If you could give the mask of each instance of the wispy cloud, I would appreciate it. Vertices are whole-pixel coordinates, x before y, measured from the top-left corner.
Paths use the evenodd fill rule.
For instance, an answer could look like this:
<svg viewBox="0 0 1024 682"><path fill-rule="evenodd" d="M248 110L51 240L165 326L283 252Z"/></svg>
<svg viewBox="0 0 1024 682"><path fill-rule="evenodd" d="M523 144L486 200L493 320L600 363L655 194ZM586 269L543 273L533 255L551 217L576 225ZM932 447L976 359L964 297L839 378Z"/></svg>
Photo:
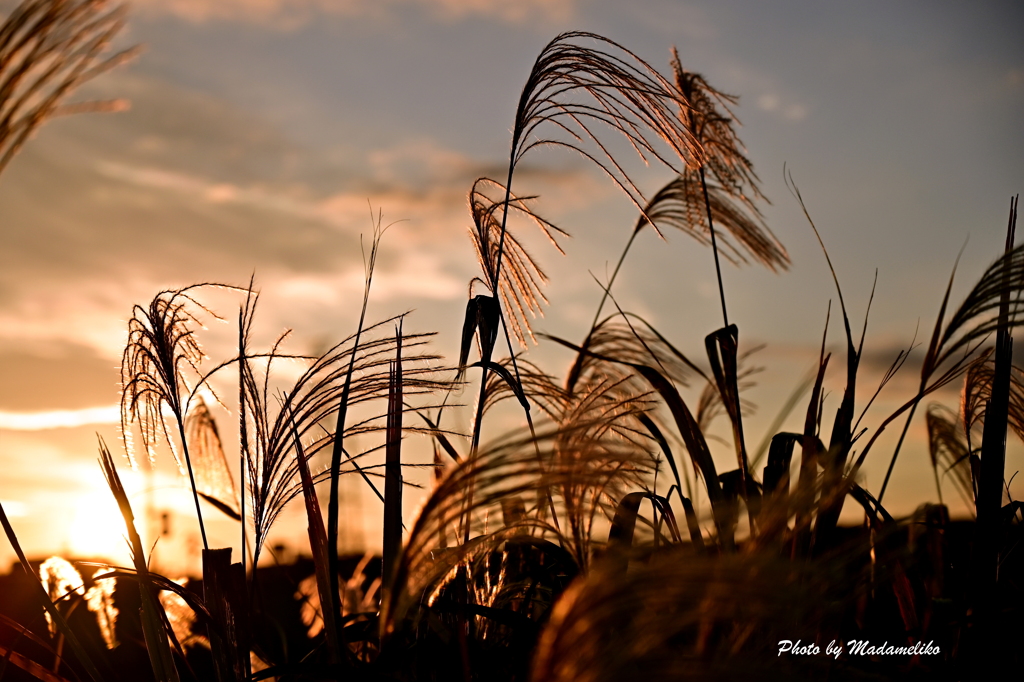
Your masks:
<svg viewBox="0 0 1024 682"><path fill-rule="evenodd" d="M87 408L76 410L55 410L35 412L18 412L0 411L0 430L12 430L29 431L44 430L56 428L73 428L96 424L112 424L119 423L120 413L118 404L101 407Z"/></svg>
<svg viewBox="0 0 1024 682"><path fill-rule="evenodd" d="M797 102L787 101L775 93L767 93L757 98L757 105L760 110L779 115L788 120L796 122L804 120L807 117L808 111L806 106Z"/></svg>
<svg viewBox="0 0 1024 682"><path fill-rule="evenodd" d="M534 21L553 22L569 20L574 14L577 0L287 0L137 0L133 3L141 12L151 15L171 15L197 23L216 21L246 22L277 28L292 28L306 24L320 16L366 17L386 20L395 12L405 8L416 8L437 19L447 21L478 17L519 25Z"/></svg>

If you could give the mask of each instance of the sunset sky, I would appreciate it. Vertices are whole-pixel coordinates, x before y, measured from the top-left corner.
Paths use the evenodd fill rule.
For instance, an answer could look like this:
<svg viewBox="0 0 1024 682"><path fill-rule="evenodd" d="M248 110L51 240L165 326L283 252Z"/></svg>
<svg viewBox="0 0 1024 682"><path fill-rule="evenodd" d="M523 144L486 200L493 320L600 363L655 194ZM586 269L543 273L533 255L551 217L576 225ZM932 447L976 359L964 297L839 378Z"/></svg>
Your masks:
<svg viewBox="0 0 1024 682"><path fill-rule="evenodd" d="M552 37L565 30L593 31L621 43L667 75L673 44L685 68L703 74L717 89L740 96L740 131L769 200L764 216L793 259L791 271L776 275L753 266L724 271L730 319L739 325L741 349L766 344L753 361L765 367L749 397L759 408L747 431L756 445L781 403L815 362L829 302L834 301L828 348L833 351L826 416L839 405L844 357L835 290L818 242L783 181L783 163L791 171L832 258L855 329L860 329L876 269L879 277L869 323L861 385L863 405L899 349L930 334L946 282L962 247L952 298L956 304L1002 248L1010 197L1024 188L1024 53L1020 38L1024 9L1020 2L708 2L580 0L140 0L133 3L119 45L143 44L139 59L94 81L74 98L126 98L130 111L49 121L0 178L0 497L29 553L124 553L114 507L96 460L96 432L117 452L118 369L130 310L161 290L203 281L245 285L253 274L261 295L256 342L266 344L290 327L293 352L315 352L354 332L364 282L359 235L371 233L371 213L396 224L384 236L368 315L375 320L412 309L406 331L437 331L436 351L455 363L468 283L478 272L468 236L467 191L481 174L503 178L516 102L534 59ZM631 230L636 211L608 180L568 152L530 156L517 177L518 187L541 195L536 210L572 234L564 257L538 239L529 244L549 275L547 315L534 328L581 341L605 280ZM722 324L711 252L680 234L645 234L614 287L620 306L645 316L685 352L702 359L703 337ZM897 516L936 498L920 417L895 472L885 505ZM125 473L140 508L188 512L189 500L167 461L155 475ZM909 366L885 391L864 420L872 428L915 390L915 369ZM648 196L673 177L670 170L626 163ZM530 350L534 360L561 376L571 360L565 351L543 345ZM212 357L231 354L234 330L212 324L206 347ZM868 462L866 488L877 493L889 458L881 447ZM349 526L351 548L378 544L370 521ZM236 316L239 298L220 293L208 300L229 321ZM281 538L304 538L299 513L282 519ZM1018 447L1008 461L1008 477L1024 462ZM724 464L731 455L728 443L711 445ZM950 482L943 487L947 502L962 506ZM0 540L0 571L14 554ZM355 481L345 494L364 500Z"/></svg>

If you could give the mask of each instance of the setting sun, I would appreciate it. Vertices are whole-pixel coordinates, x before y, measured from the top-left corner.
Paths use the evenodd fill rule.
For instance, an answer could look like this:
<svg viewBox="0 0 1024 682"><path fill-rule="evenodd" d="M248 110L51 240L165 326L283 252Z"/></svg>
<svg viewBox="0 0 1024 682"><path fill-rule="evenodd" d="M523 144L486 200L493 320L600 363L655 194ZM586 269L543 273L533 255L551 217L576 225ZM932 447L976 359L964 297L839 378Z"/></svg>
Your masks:
<svg viewBox="0 0 1024 682"><path fill-rule="evenodd" d="M116 565L130 565L131 561L128 546L125 540L125 524L116 504L108 489L95 489L78 496L75 501L73 515L67 526L68 549L73 556L104 558ZM137 513L136 526L145 541L144 507L139 506ZM121 475L126 484L137 476L125 470Z"/></svg>

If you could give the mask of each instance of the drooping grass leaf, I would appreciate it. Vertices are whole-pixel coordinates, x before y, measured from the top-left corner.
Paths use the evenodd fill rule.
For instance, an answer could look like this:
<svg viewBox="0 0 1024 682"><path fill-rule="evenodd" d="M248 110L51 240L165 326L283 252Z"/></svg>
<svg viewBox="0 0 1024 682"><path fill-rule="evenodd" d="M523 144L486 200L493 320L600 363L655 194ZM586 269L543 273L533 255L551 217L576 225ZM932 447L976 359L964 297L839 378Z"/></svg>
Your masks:
<svg viewBox="0 0 1024 682"><path fill-rule="evenodd" d="M625 571L629 553L633 545L635 529L641 503L646 499L651 501L652 507L667 525L673 541L678 542L680 538L678 527L667 499L650 492L631 492L620 500L609 530L608 550L615 572L621 573ZM657 544L661 530L655 526L655 543Z"/></svg>
<svg viewBox="0 0 1024 682"><path fill-rule="evenodd" d="M657 370L646 365L623 362L611 357L598 355L582 349L567 341L551 336L552 340L580 353L586 353L612 363L624 364L632 368L639 376L643 377L662 398L672 415L680 435L692 460L703 476L719 532L724 531L720 523L721 502L723 497L715 466L702 431L674 385ZM731 546L731 537L720 535L721 541L727 546Z"/></svg>
<svg viewBox="0 0 1024 682"><path fill-rule="evenodd" d="M746 500L752 489L747 453L743 431L739 391L738 352L738 330L735 324L708 335L705 339L705 345L713 374L723 403L733 428L734 441L741 479L741 496Z"/></svg>

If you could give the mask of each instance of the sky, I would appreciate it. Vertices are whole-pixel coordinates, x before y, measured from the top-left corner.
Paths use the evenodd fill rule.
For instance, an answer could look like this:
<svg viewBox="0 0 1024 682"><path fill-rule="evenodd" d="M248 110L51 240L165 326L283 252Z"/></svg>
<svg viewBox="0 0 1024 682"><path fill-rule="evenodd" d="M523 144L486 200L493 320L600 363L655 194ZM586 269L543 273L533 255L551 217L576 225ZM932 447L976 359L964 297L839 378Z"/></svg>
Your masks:
<svg viewBox="0 0 1024 682"><path fill-rule="evenodd" d="M437 331L435 350L454 363L469 280L479 273L468 237L467 191L479 175L503 178L516 102L537 53L562 30L591 30L623 45L666 74L673 45L686 69L702 73L715 88L739 96L740 133L769 200L762 211L793 263L780 275L752 266L723 272L731 320L739 325L741 349L764 345L752 361L764 368L747 397L759 407L747 430L757 443L785 398L816 361L830 300L834 306L827 347L834 352L825 412L838 406L843 360L836 291L820 246L783 178L791 172L831 257L854 328L861 328L876 271L858 405L864 405L896 353L929 334L946 284L962 248L951 300L958 302L1002 248L1010 197L1024 187L1024 54L1018 39L1024 8L1016 2L707 2L571 0L219 0L142 0L131 3L118 46L144 45L137 60L90 83L72 99L127 98L129 111L61 118L48 122L0 177L0 498L29 553L124 553L116 516L96 460L96 433L118 451L119 362L133 305L146 303L159 291L202 281L245 285L252 276L261 292L255 342L268 344L287 328L294 353L316 352L354 332L365 276L359 235L369 236L377 212L390 227L383 238L368 314L374 320L410 310L406 330ZM546 314L534 328L579 341L585 336L600 290L635 221L635 210L621 192L578 156L546 151L528 158L517 175L517 187L540 195L536 210L570 233L563 257L535 235L523 235L549 276ZM646 317L685 352L701 358L704 336L721 325L712 254L680 233L641 237L614 287L619 305ZM168 456L153 473L124 471L130 492L152 520L167 510L177 526L157 551L163 561L194 555L196 539L186 516L189 500ZM920 415L895 470L886 507L899 516L936 499ZM343 540L353 550L376 545L373 503L355 482L345 498L373 513L349 515ZM873 404L863 423L872 428L913 393L916 373L912 361ZM673 177L671 171L625 157L628 170L648 197ZM211 358L231 353L233 330L212 321L203 341ZM561 376L571 360L565 352L544 343L528 350L534 360ZM881 446L867 462L865 486L876 493L889 460ZM238 297L214 291L209 304L230 321L237 314ZM300 510L280 520L280 542L304 536ZM948 480L942 491L954 509L960 503ZM724 467L730 446L712 445ZM418 492L406 496L409 515L415 512ZM1011 451L1009 476L1024 460ZM0 567L13 554L0 542ZM798 413L785 428L800 430Z"/></svg>

